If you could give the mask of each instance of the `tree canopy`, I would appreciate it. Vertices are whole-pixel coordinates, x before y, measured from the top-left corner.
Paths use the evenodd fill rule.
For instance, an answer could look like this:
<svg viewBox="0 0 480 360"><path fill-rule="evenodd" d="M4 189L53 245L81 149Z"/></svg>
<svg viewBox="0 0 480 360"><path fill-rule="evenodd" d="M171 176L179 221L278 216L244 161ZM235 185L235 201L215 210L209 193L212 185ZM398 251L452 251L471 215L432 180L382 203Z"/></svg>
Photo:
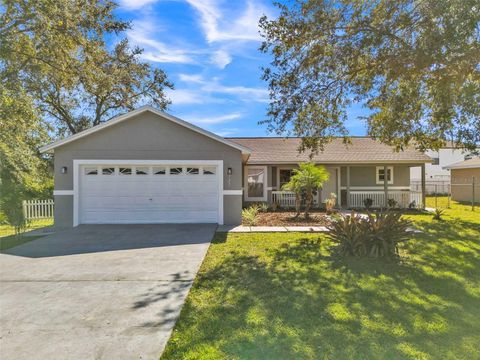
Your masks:
<svg viewBox="0 0 480 360"><path fill-rule="evenodd" d="M300 163L298 168L293 169L293 174L290 178L289 182L282 187L282 190L293 191L296 196L296 216L299 216L302 198L304 195L305 199L305 217L308 218L310 209L313 204L314 193L329 179L330 175L324 166L318 166L313 163L307 162L309 163Z"/></svg>
<svg viewBox="0 0 480 360"><path fill-rule="evenodd" d="M276 19L261 18L260 24L264 41L261 50L274 56L270 66L264 69L263 77L269 84L271 102L266 122L271 130L279 134L289 132L304 138L302 149L319 150L332 136L349 135L345 125L348 106L356 102L364 104L370 111L366 119L369 134L388 144L400 149L412 143L419 149L437 149L450 139L459 147L473 149L480 146L480 5L478 0L380 0L376 1L348 0L323 1L319 0L299 0L277 5L281 11Z"/></svg>
<svg viewBox="0 0 480 360"><path fill-rule="evenodd" d="M140 61L141 48L130 47L127 39L120 39L111 50L106 42L107 37L112 39L128 28L130 24L114 18L113 11L117 5L111 1L93 0L53 1L5 0L0 17L0 41L1 81L8 83L20 83L23 92L32 98L38 112L52 123L58 135L75 133L100 123L121 112L128 111L141 104L149 103L163 109L169 103L164 94L165 87L172 87L163 71L159 69L153 69L149 64Z"/></svg>

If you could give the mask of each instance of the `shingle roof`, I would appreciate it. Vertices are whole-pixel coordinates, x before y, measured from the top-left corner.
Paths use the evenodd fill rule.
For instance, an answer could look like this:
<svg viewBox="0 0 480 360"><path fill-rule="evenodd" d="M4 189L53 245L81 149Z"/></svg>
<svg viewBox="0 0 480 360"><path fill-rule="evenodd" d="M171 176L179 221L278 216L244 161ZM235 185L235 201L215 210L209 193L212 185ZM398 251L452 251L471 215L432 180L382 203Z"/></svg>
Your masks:
<svg viewBox="0 0 480 360"><path fill-rule="evenodd" d="M313 161L320 163L361 163L368 162L379 163L383 162L422 163L431 162L431 158L424 154L412 148L405 149L404 151L396 152L390 147L368 137L351 137L351 144L345 145L342 138L336 138L326 145L324 151L313 156ZM261 138L228 138L232 141L249 148L252 150L248 163L256 164L271 163L293 163L309 161L309 152L299 153L298 149L301 142L301 138L272 138L265 137Z"/></svg>
<svg viewBox="0 0 480 360"><path fill-rule="evenodd" d="M474 168L480 168L480 157L476 157L471 159L460 162L455 163L444 167L444 169L455 169Z"/></svg>

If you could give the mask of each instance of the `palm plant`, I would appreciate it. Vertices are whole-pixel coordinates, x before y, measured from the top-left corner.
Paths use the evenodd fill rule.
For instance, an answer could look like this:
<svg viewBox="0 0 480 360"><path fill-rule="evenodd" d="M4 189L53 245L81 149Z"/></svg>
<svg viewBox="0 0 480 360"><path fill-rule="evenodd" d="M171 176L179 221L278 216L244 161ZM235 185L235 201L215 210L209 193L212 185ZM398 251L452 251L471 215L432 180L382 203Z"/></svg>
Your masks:
<svg viewBox="0 0 480 360"><path fill-rule="evenodd" d="M305 218L309 218L309 212L313 202L314 193L329 179L329 174L324 166L317 166L313 163L300 163L298 169L294 169L290 181L283 186L281 190L294 191L296 198L296 216L300 215L301 202L303 195L305 198Z"/></svg>

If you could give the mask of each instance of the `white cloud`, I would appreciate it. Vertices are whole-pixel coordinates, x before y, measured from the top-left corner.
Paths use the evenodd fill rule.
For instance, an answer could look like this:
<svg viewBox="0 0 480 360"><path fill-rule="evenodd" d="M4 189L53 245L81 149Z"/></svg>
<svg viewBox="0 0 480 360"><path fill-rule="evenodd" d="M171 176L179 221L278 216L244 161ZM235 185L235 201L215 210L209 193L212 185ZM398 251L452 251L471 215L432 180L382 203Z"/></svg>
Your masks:
<svg viewBox="0 0 480 360"><path fill-rule="evenodd" d="M215 52L214 53L211 58L211 61L221 69L224 69L232 60L232 58L229 53L224 50L219 50Z"/></svg>
<svg viewBox="0 0 480 360"><path fill-rule="evenodd" d="M200 117L190 116L185 118L190 119L192 120L189 120L193 123L200 124L210 125L223 123L232 121L241 118L242 114L237 112L235 113L217 116L203 117L198 118Z"/></svg>
<svg viewBox="0 0 480 360"><path fill-rule="evenodd" d="M154 62L167 63L194 63L190 53L183 49L178 49L152 38L152 34L158 33L158 29L149 20L143 20L141 21L134 21L132 29L127 31L127 36L132 43L144 49L144 52L140 55L143 59Z"/></svg>
<svg viewBox="0 0 480 360"><path fill-rule="evenodd" d="M139 9L143 7L152 3L156 2L158 0L120 0L119 3L120 6L130 10Z"/></svg>
<svg viewBox="0 0 480 360"><path fill-rule="evenodd" d="M260 4L249 1L246 9L239 18L234 19L230 16L225 16L220 9L218 2L214 0L185 0L200 13L200 24L204 32L208 42L239 40L244 41L258 41L261 39L258 31L258 21L262 15L268 12L268 9Z"/></svg>
<svg viewBox="0 0 480 360"><path fill-rule="evenodd" d="M183 81L193 83L204 83L203 77L199 74L179 74L179 77L181 81Z"/></svg>
<svg viewBox="0 0 480 360"><path fill-rule="evenodd" d="M265 102L269 101L267 89L262 88L239 86L230 86L222 85L216 77L209 80L204 79L200 74L179 74L179 80L186 82L190 86L194 84L199 86L195 91L202 94L225 94L237 97L244 101ZM192 89L188 91L193 93ZM179 91L178 89L173 91Z"/></svg>

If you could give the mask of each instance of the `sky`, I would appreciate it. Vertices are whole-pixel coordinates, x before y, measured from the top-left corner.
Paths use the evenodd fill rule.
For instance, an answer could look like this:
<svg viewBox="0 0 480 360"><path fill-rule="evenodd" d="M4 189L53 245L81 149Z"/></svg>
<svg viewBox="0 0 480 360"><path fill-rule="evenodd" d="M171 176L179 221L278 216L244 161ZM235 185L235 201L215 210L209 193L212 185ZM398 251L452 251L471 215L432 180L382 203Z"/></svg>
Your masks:
<svg viewBox="0 0 480 360"><path fill-rule="evenodd" d="M266 81L261 80L262 71L261 67L269 65L270 56L259 51L262 39L259 33L258 21L261 16L275 17L278 12L270 0L118 0L119 6L115 12L120 18L131 22L131 27L126 34L131 44L144 49L142 60L165 71L176 89L166 93L172 102L166 112L224 137L257 136L274 136L259 121L265 120L269 100ZM352 135L365 135L365 124L356 118L366 112L358 105L349 109L347 127Z"/></svg>

